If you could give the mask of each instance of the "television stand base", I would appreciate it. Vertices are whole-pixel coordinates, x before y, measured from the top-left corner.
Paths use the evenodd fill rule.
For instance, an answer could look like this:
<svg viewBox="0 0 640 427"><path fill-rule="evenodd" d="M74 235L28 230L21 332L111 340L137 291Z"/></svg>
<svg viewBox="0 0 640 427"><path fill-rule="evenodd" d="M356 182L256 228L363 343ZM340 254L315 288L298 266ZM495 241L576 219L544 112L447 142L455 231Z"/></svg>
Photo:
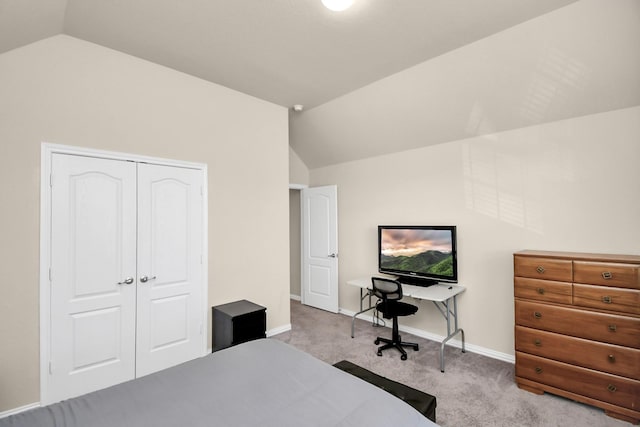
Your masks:
<svg viewBox="0 0 640 427"><path fill-rule="evenodd" d="M424 287L428 287L440 283L435 280L421 278L415 277L402 276L398 276L397 279L401 284L411 285Z"/></svg>

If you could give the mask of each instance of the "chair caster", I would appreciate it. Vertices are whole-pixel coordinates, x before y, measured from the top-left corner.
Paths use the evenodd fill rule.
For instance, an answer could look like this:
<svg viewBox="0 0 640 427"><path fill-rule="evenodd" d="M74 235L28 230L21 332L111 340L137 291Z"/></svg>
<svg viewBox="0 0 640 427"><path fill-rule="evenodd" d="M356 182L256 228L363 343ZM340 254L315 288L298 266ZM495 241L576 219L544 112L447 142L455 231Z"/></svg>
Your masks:
<svg viewBox="0 0 640 427"><path fill-rule="evenodd" d="M402 354L401 356L401 360L407 360L407 356L406 354Z"/></svg>
<svg viewBox="0 0 640 427"><path fill-rule="evenodd" d="M379 339L376 339L374 342L375 345L379 345L380 343Z"/></svg>
<svg viewBox="0 0 640 427"><path fill-rule="evenodd" d="M381 356L380 357L382 356L382 351L377 351L377 356Z"/></svg>

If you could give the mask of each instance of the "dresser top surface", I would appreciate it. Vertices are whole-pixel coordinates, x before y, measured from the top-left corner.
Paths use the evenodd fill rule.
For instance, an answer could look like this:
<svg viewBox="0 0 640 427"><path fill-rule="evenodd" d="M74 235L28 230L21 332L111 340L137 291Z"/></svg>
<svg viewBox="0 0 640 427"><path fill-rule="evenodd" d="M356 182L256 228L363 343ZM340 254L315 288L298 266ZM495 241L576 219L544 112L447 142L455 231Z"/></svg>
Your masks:
<svg viewBox="0 0 640 427"><path fill-rule="evenodd" d="M625 263L640 264L640 255L607 254L573 252L552 251L530 250L525 250L514 253L515 256L539 257L558 259L566 259L584 261L597 261L606 262Z"/></svg>

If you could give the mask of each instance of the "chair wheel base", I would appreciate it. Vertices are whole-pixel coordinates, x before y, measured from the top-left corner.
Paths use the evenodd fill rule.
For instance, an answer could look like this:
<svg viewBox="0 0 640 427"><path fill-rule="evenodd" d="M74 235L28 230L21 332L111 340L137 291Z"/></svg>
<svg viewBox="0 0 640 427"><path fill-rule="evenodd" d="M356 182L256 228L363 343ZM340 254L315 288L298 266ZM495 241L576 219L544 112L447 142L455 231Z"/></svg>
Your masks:
<svg viewBox="0 0 640 427"><path fill-rule="evenodd" d="M401 360L407 360L407 355L403 347L411 347L415 351L419 351L419 345L416 343L410 343L401 341L399 335L396 340L379 337L378 336L374 342L377 345L382 343L386 344L377 348L376 354L379 356L382 356L382 352L393 347L401 353Z"/></svg>

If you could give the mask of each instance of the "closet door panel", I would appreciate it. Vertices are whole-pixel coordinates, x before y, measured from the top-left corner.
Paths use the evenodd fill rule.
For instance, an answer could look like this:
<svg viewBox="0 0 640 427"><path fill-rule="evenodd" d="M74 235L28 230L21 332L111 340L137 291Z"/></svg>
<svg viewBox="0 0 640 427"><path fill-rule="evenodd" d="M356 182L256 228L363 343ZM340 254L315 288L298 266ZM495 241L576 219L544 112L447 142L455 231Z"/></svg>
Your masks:
<svg viewBox="0 0 640 427"><path fill-rule="evenodd" d="M51 301L50 370L52 401L75 396L134 378L135 372L135 347L136 205L136 168L134 163L61 154L54 154L52 160L51 198Z"/></svg>
<svg viewBox="0 0 640 427"><path fill-rule="evenodd" d="M202 171L192 169L139 163L138 170L138 313L137 336L137 377L201 356L203 352L202 345L203 328L202 275L203 220Z"/></svg>

